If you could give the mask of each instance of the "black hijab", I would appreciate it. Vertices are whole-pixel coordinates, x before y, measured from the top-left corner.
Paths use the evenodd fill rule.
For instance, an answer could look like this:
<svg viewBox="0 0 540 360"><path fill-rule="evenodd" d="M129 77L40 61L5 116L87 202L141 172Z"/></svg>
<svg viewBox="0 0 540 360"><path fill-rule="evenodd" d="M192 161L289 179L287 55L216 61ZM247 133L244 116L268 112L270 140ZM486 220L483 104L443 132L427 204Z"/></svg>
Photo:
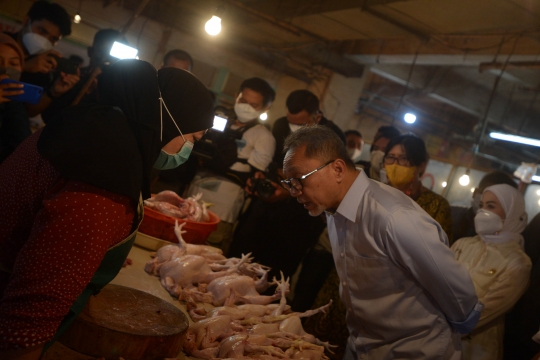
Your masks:
<svg viewBox="0 0 540 360"><path fill-rule="evenodd" d="M71 179L82 181L111 192L128 196L135 206L141 191L144 199L150 197L150 172L163 146L174 138L180 135L166 111L163 111L163 132L161 141L160 104L160 93L157 72L153 66L146 62L138 60L122 60L107 68L99 78L98 89L100 105L81 105L68 108L61 112L58 117L44 128L37 145L41 155L50 161L53 166L61 175ZM213 106L212 99L204 85L189 73L178 70L167 83L167 89L162 90L163 98L167 97L174 106L166 104L175 119L192 114L200 115L190 117L193 129L203 130L211 126L213 114L203 111ZM192 86L195 90L189 96L185 95L187 86Z"/></svg>

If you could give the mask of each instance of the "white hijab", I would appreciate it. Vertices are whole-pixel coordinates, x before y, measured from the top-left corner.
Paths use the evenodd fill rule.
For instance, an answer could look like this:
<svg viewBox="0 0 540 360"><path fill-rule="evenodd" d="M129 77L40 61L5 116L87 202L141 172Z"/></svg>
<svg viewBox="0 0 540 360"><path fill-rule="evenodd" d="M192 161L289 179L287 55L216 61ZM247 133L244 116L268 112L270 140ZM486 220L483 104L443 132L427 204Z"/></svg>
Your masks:
<svg viewBox="0 0 540 360"><path fill-rule="evenodd" d="M524 249L524 241L521 235L527 224L528 216L525 210L525 201L522 194L518 190L511 186L506 184L498 184L486 188L483 192L490 191L496 196L505 212L505 219L503 222L503 226L499 234L493 235L480 235L484 241L495 243L503 243L511 241L517 241Z"/></svg>

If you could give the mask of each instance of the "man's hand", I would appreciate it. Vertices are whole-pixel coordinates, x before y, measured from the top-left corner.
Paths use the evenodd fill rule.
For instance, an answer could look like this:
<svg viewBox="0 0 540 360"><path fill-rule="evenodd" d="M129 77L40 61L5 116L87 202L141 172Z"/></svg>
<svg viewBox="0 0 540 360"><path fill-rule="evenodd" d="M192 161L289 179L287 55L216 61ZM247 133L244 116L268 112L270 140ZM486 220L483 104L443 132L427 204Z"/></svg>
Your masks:
<svg viewBox="0 0 540 360"><path fill-rule="evenodd" d="M25 86L23 84L13 83L3 83L5 84L0 84L0 103L2 103L12 101L5 96L11 96L23 94L25 92L21 89ZM0 75L0 82L4 79L9 78L9 76L5 74L1 74L3 75ZM15 90L18 89L20 90Z"/></svg>
<svg viewBox="0 0 540 360"><path fill-rule="evenodd" d="M54 50L50 50L44 53L28 58L24 63L23 68L23 72L34 73L47 73L54 69L57 65L57 61L53 55L61 57L61 54Z"/></svg>
<svg viewBox="0 0 540 360"><path fill-rule="evenodd" d="M67 74L63 72L60 72L60 75L50 88L50 92L53 97L59 97L64 94L75 86L79 82L80 78L80 72L81 71L77 70L77 74Z"/></svg>

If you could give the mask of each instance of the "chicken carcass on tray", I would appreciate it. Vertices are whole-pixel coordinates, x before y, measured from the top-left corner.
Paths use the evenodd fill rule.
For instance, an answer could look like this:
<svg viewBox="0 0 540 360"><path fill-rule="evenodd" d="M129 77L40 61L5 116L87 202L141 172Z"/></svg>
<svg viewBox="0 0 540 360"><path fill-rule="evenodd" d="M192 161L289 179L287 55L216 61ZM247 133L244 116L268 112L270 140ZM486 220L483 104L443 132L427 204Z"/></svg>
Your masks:
<svg viewBox="0 0 540 360"><path fill-rule="evenodd" d="M208 222L210 219L207 209L208 204L201 200L202 194L200 193L195 196L184 199L179 196L174 192L169 190L165 190L155 195L154 197L144 200L144 205L152 209L169 216L183 219L187 218L189 220L197 222Z"/></svg>
<svg viewBox="0 0 540 360"><path fill-rule="evenodd" d="M187 244L182 237L182 225L175 224L175 233L179 241L178 245L168 245L158 250L153 259L146 264L145 270L150 274L159 276L163 286L173 296L186 302L189 314L194 322L188 330L183 350L189 355L203 359L227 358L244 359L328 359L324 354L325 349L331 352L332 346L305 332L299 319L321 312L326 312L331 303L320 308L302 313L292 312L286 301L286 295L289 290L289 279L274 279L270 283L267 278L270 268L253 262L250 253L239 258L225 258L220 250L209 246ZM260 295L270 286L277 286L274 295ZM204 307L197 305L197 302L208 303L216 307L207 312Z"/></svg>

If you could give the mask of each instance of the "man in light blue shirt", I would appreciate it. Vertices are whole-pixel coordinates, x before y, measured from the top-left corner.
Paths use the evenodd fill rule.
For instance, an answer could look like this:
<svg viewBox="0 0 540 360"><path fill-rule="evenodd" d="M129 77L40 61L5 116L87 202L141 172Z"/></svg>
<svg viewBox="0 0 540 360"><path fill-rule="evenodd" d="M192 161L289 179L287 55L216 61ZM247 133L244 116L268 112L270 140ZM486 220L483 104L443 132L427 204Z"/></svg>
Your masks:
<svg viewBox="0 0 540 360"><path fill-rule="evenodd" d="M448 239L438 223L402 192L370 179L352 163L343 144L333 132L318 126L309 126L296 131L287 138L285 145L284 175L289 178L281 182L313 217L326 212L330 239L334 258L341 283L340 288L341 299L347 308L347 323L350 335L345 359L461 359L461 334L469 333L477 323L482 307L475 293L475 289L466 268L457 262L448 246Z"/></svg>

